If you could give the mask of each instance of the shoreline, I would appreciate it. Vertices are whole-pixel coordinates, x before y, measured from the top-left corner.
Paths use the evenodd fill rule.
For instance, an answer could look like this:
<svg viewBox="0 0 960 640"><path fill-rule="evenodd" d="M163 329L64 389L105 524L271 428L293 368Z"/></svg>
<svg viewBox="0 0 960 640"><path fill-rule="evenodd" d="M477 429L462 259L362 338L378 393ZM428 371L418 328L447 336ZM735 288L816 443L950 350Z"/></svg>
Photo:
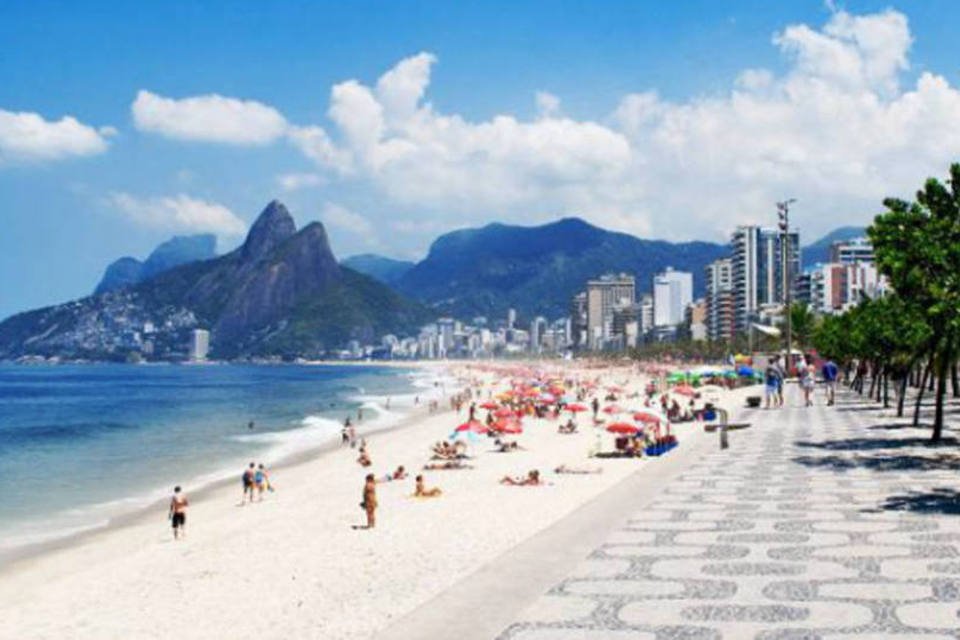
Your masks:
<svg viewBox="0 0 960 640"><path fill-rule="evenodd" d="M5 551L0 551L0 579L8 572L16 570L19 566L52 553L91 543L118 530L142 524L166 509L169 496L156 499L148 498L142 503L110 516L106 523L98 524L46 540L22 545ZM329 442L285 454L269 465L271 473L285 471L320 460L342 448L338 433L332 436ZM357 435L371 440L384 433L409 429L426 416L437 415L453 411L441 402L439 410L431 414L427 405L422 404L405 415L397 422L375 426L369 430L357 429ZM230 477L211 480L187 492L193 504L208 499L225 488L237 484L237 478ZM443 376L451 374L448 368L438 366L436 376ZM212 476L217 470L212 470L198 477ZM369 422L375 425L378 419L374 418ZM308 366L298 362L295 366ZM93 364L112 364L108 363L88 363ZM424 389L427 393L433 389Z"/></svg>
<svg viewBox="0 0 960 640"><path fill-rule="evenodd" d="M236 638L324 637L357 640L379 633L490 563L631 478L655 487L673 460L668 458L612 459L590 457L597 443L610 435L583 420L577 435L558 435L556 420L529 418L519 439L524 448L512 453L496 453L487 437L472 447L469 471L420 471L433 441L444 438L461 419L445 403L437 413L416 412L384 431L366 433L375 465L365 469L356 464L356 450L342 451L339 445L303 454L272 474L278 491L256 505L238 508L239 487L219 486L193 493L186 540L173 542L168 523L153 510L121 526L98 531L79 544L35 556L0 572L0 632L20 637L214 637L235 619L236 608L242 599L247 620ZM356 508L364 474L391 472L400 463L407 467L411 480L378 483L378 527L362 530L363 512ZM567 365L562 375L588 380L601 374L607 382L641 389L646 377L625 366L601 371ZM462 380L482 376L493 394L509 376L491 367L460 368ZM499 478L525 474L528 469L545 470L546 486L532 488L503 486ZM676 425L682 450L710 437L698 422ZM413 475L425 473L427 486L441 486L444 495L434 501L411 497ZM560 464L603 469L596 475L561 475L551 471ZM738 403L744 392L726 393L723 404ZM170 621L169 611L178 610L182 615Z"/></svg>

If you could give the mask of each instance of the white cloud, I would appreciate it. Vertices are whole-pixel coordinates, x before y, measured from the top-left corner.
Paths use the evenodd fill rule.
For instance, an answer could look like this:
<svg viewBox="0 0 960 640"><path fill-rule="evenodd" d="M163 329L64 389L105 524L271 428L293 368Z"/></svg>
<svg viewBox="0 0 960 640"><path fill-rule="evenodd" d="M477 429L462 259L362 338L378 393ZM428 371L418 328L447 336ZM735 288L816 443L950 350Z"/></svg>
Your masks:
<svg viewBox="0 0 960 640"><path fill-rule="evenodd" d="M324 179L319 174L313 173L291 173L287 174L283 174L277 177L277 182L284 191L290 192L308 188L316 187L324 184Z"/></svg>
<svg viewBox="0 0 960 640"><path fill-rule="evenodd" d="M255 101L244 100L213 94L176 99L160 96L145 90L140 90L131 107L135 124L138 129L176 139L238 145L261 145L276 141L287 133L288 127L286 120L276 109Z"/></svg>
<svg viewBox="0 0 960 640"><path fill-rule="evenodd" d="M788 25L771 39L789 64L783 74L760 68L744 69L727 93L669 102L650 89L626 95L603 121L580 120L559 114L560 98L543 92L537 95L538 114L531 122L501 114L479 122L436 110L427 98L434 56L420 53L397 64L372 85L350 79L332 87L328 114L334 126L320 130L318 150L307 155L342 179L373 189L382 210L403 213L403 231L428 230L432 221L462 224L498 219L533 223L557 215L582 215L600 224L636 233L676 238L725 237L736 223L771 221L774 201L797 196L795 219L812 235L843 222L863 222L879 209L883 196L911 193L927 175L940 175L960 153L960 93L941 76L923 72L912 87L903 88L912 38L906 16L891 9L866 16L834 11L823 26Z"/></svg>
<svg viewBox="0 0 960 640"><path fill-rule="evenodd" d="M246 224L228 208L220 204L190 197L184 194L165 197L139 198L124 192L115 192L108 195L108 202L113 208L132 221L142 226L166 231L199 233L208 232L228 237L243 234L246 230Z"/></svg>
<svg viewBox="0 0 960 640"><path fill-rule="evenodd" d="M334 203L326 203L323 210L322 218L324 223L330 226L358 235L373 235L374 231L373 225L364 217L341 205Z"/></svg>
<svg viewBox="0 0 960 640"><path fill-rule="evenodd" d="M538 110L541 115L545 117L555 116L560 111L560 98L551 93L543 91L538 91L535 97Z"/></svg>
<svg viewBox="0 0 960 640"><path fill-rule="evenodd" d="M57 121L50 121L35 113L27 112L13 112L0 109L0 165L24 162L35 162L59 160L73 156L84 156L95 155L106 151L108 144L106 138L117 133L112 127L95 128L80 122L71 116L66 116Z"/></svg>

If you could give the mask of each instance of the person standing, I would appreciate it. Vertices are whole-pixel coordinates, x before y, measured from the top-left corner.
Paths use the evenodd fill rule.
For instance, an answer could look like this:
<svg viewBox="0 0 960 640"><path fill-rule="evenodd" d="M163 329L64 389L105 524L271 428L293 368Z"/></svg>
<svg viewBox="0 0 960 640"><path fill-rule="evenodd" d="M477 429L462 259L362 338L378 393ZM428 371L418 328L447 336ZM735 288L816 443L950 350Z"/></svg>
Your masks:
<svg viewBox="0 0 960 640"><path fill-rule="evenodd" d="M591 404L592 408L593 416L594 420L596 421L598 417L599 407L599 401L597 397L594 397Z"/></svg>
<svg viewBox="0 0 960 640"><path fill-rule="evenodd" d="M826 390L827 398L827 405L830 406L834 405L837 382L839 374L839 370L837 364L829 358L822 366L821 371Z"/></svg>
<svg viewBox="0 0 960 640"><path fill-rule="evenodd" d="M172 524L173 534L175 540L185 536L186 511L189 504L188 498L182 491L180 486L176 486L170 502L168 516Z"/></svg>
<svg viewBox="0 0 960 640"><path fill-rule="evenodd" d="M363 491L363 500L360 505L365 510L367 521L366 528L371 529L375 527L376 521L376 516L375 512L378 506L376 492L376 483L374 474L371 473L366 475Z"/></svg>
<svg viewBox="0 0 960 640"><path fill-rule="evenodd" d="M801 371L801 379L800 381L804 396L805 407L809 407L813 405L812 396L815 386L815 368L811 363L810 365L805 365Z"/></svg>
<svg viewBox="0 0 960 640"><path fill-rule="evenodd" d="M241 505L245 504L249 498L250 503L254 502L255 482L255 478L256 474L255 463L251 462L248 468L244 471L242 475L243 495Z"/></svg>
<svg viewBox="0 0 960 640"><path fill-rule="evenodd" d="M765 408L770 409L772 404L775 407L779 406L780 382L780 374L777 365L777 358L775 355L770 361L764 371L765 393Z"/></svg>

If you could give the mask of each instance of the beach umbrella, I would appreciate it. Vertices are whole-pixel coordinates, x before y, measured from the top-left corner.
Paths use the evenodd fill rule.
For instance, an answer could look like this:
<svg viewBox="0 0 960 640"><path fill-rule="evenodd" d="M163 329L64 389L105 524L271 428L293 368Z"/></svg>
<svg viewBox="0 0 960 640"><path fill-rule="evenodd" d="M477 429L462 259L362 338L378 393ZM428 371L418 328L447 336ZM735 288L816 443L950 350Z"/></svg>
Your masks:
<svg viewBox="0 0 960 640"><path fill-rule="evenodd" d="M519 434L523 432L522 424L517 420L500 420L493 424L493 430L501 433L510 434Z"/></svg>
<svg viewBox="0 0 960 640"><path fill-rule="evenodd" d="M484 424L475 420L473 421L469 421L460 425L455 429L455 433L468 432L479 434L486 434L489 430Z"/></svg>
<svg viewBox="0 0 960 640"><path fill-rule="evenodd" d="M493 412L494 417L503 418L512 417L516 415L514 410L506 407L502 407Z"/></svg>
<svg viewBox="0 0 960 640"><path fill-rule="evenodd" d="M607 426L607 432L628 435L635 435L641 430L634 425L624 422L616 422Z"/></svg>
<svg viewBox="0 0 960 640"><path fill-rule="evenodd" d="M576 413L581 412L588 411L587 407L581 404L569 404L564 408L568 411L572 413Z"/></svg>
<svg viewBox="0 0 960 640"><path fill-rule="evenodd" d="M680 385L673 389L673 392L677 394L692 397L696 394L696 390L692 386L686 385Z"/></svg>
<svg viewBox="0 0 960 640"><path fill-rule="evenodd" d="M621 413L625 410L623 408L615 404L609 405L603 408L603 412L608 414Z"/></svg>
<svg viewBox="0 0 960 640"><path fill-rule="evenodd" d="M754 375L754 371L751 367L744 365L737 368L737 374L745 377L749 377Z"/></svg>
<svg viewBox="0 0 960 640"><path fill-rule="evenodd" d="M473 431L457 431L453 432L449 437L448 435L448 440L467 440L473 443L480 441L480 436Z"/></svg>
<svg viewBox="0 0 960 640"><path fill-rule="evenodd" d="M539 396L539 400L546 403L552 403L556 401L556 397L552 394L548 393L544 393Z"/></svg>
<svg viewBox="0 0 960 640"><path fill-rule="evenodd" d="M637 411L633 414L633 419L638 422L642 422L650 424L665 423L669 420L661 413L651 409L644 408Z"/></svg>
<svg viewBox="0 0 960 640"><path fill-rule="evenodd" d="M480 408L488 410L493 410L498 408L500 405L491 401L487 401L479 405Z"/></svg>

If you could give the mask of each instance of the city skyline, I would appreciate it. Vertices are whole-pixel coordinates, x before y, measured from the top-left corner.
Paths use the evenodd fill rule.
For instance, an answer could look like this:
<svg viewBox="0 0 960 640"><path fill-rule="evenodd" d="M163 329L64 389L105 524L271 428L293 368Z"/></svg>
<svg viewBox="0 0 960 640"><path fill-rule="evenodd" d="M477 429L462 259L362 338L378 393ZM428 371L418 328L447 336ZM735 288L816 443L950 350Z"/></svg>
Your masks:
<svg viewBox="0 0 960 640"><path fill-rule="evenodd" d="M731 227L770 215L777 198L800 196L793 220L813 238L842 216L846 223L866 223L885 195L904 195L960 150L960 142L946 134L958 101L949 30L936 18L948 5L901 6L863 1L840 6L793 2L772 7L743 3L680 8L628 3L604 7L526 3L498 16L478 6L411 5L407 12L378 2L356 12L330 5L279 4L269 7L138 5L136 12L107 3L59 8L10 3L0 9L0 23L9 54L0 65L0 196L7 232L0 237L0 316L84 295L108 261L125 254L139 256L174 233L216 232L222 251L235 245L260 203L276 194L293 202L302 223L318 218L327 224L342 256L369 251L404 258L423 255L427 243L443 231L493 220L535 222L571 215L644 237L725 241Z"/></svg>

